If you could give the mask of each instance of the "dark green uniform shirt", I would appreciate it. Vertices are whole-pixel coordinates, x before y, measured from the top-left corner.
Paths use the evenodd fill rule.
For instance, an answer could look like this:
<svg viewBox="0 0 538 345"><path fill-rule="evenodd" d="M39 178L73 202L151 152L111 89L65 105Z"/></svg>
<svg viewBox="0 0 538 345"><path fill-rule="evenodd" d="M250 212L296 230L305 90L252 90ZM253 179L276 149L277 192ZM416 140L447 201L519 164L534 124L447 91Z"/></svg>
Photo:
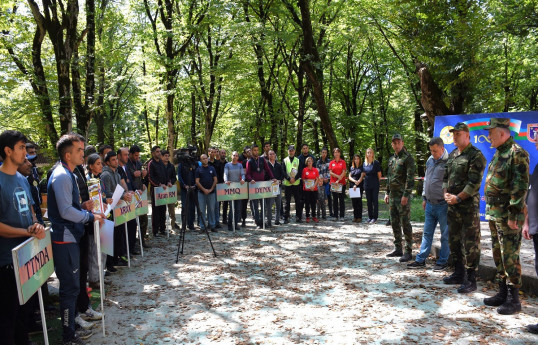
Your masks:
<svg viewBox="0 0 538 345"><path fill-rule="evenodd" d="M456 195L463 191L470 196L468 199L463 200L461 204L468 205L474 201L477 205L479 201L479 191L486 163L486 159L479 149L470 144L460 153L456 147L449 155L446 169L443 181L443 188L449 193Z"/></svg>
<svg viewBox="0 0 538 345"><path fill-rule="evenodd" d="M529 154L522 148L510 137L506 142L498 147L488 167L485 186L486 206L486 219L491 220L499 220L503 219L523 221L524 219L523 210L529 182Z"/></svg>
<svg viewBox="0 0 538 345"><path fill-rule="evenodd" d="M393 193L396 194L402 194L403 197L409 197L412 193L414 185L415 163L413 158L404 147L398 154L395 154L389 158L387 177L387 194Z"/></svg>

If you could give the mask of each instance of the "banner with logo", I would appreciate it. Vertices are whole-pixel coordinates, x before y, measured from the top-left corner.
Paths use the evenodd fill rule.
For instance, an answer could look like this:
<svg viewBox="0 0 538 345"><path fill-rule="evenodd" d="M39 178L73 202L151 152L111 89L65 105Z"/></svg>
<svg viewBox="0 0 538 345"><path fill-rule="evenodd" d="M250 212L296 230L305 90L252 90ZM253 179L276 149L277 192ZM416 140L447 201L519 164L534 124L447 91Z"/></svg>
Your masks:
<svg viewBox="0 0 538 345"><path fill-rule="evenodd" d="M248 183L246 182L242 185L238 182L233 182L229 184L223 183L216 185L217 201L228 201L235 200L248 199Z"/></svg>
<svg viewBox="0 0 538 345"><path fill-rule="evenodd" d="M148 194L146 190L140 192L136 191L134 194L135 202L136 202L135 215L138 216L148 214Z"/></svg>
<svg viewBox="0 0 538 345"><path fill-rule="evenodd" d="M50 230L45 230L45 236L42 240L32 237L27 240L16 247L12 249L13 263L19 299L21 305L26 303L34 294L47 280L51 276L54 271L54 266Z"/></svg>
<svg viewBox="0 0 538 345"><path fill-rule="evenodd" d="M120 200L116 206L113 211L114 217L114 222L115 226L123 224L131 220L136 218L136 214L135 210L136 206L136 201L134 197L130 203L128 203L124 200Z"/></svg>
<svg viewBox="0 0 538 345"><path fill-rule="evenodd" d="M160 206L170 204L176 203L178 201L177 196L177 185L173 185L172 187L168 187L165 189L162 187L156 187L154 188L155 198L155 202L156 206Z"/></svg>
<svg viewBox="0 0 538 345"><path fill-rule="evenodd" d="M275 197L273 194L273 186L272 188L273 182L271 181L262 181L260 182L252 183L248 183L249 189L249 193L248 197L250 200L257 199L271 198Z"/></svg>
<svg viewBox="0 0 538 345"><path fill-rule="evenodd" d="M435 116L434 135L442 138L449 153L456 148L453 142L453 137L449 130L453 128L456 123L463 122L469 126L471 144L481 150L489 164L496 150L497 149L491 147L488 137L488 131L484 128L488 123L491 118L510 118L510 130L515 142L529 153L530 161L530 175L538 162L538 153L536 152L535 141L538 140L538 111L530 112L497 113L441 116ZM487 170L486 166L480 191L481 198L480 209L481 220L485 220L485 206L484 187Z"/></svg>

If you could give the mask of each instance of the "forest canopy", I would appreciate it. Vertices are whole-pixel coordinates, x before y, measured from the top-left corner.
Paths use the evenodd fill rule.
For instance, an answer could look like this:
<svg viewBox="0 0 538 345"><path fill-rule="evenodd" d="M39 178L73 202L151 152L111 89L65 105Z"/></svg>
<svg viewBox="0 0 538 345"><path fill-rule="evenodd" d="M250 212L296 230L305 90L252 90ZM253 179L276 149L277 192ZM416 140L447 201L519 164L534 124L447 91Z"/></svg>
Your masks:
<svg viewBox="0 0 538 345"><path fill-rule="evenodd" d="M341 147L346 158L372 147L382 163L390 153L390 138L395 131L403 133L407 148L423 162L436 115L537 110L538 84L538 6L536 0L449 0L445 1L393 0L362 1L356 0L79 0L3 0L0 5L0 130L19 129L52 157L54 144L61 134L71 131L82 133L92 145L108 144L118 147L135 143L147 150L155 144L172 149L192 144L205 151L210 145L236 151L249 144L271 142L279 158L285 157L287 145L307 143L316 155L324 147Z"/></svg>

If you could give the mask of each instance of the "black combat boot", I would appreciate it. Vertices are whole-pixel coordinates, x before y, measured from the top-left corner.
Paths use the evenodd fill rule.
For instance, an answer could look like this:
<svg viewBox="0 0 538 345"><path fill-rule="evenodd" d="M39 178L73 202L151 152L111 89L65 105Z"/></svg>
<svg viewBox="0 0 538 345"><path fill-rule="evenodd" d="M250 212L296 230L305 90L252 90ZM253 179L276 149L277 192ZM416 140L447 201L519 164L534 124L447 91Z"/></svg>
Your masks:
<svg viewBox="0 0 538 345"><path fill-rule="evenodd" d="M449 276L443 278L443 282L446 284L452 285L457 284L462 284L464 279L465 271L465 270L463 263L459 262L459 261L455 263L455 269L454 273Z"/></svg>
<svg viewBox="0 0 538 345"><path fill-rule="evenodd" d="M399 262L407 262L411 260L412 259L412 255L411 252L406 251L403 255L403 256L400 257Z"/></svg>
<svg viewBox="0 0 538 345"><path fill-rule="evenodd" d="M509 285L508 290L508 296L506 300L502 305L497 308L497 313L504 315L509 315L514 314L521 311L521 304L519 300L519 289Z"/></svg>
<svg viewBox="0 0 538 345"><path fill-rule="evenodd" d="M461 285L457 290L458 293L469 293L477 290L476 279L476 270L474 269L468 269Z"/></svg>
<svg viewBox="0 0 538 345"><path fill-rule="evenodd" d="M505 302L507 298L508 290L505 279L498 283L500 284L499 285L499 292L495 295L492 297L484 298L483 303L487 306L500 306Z"/></svg>
<svg viewBox="0 0 538 345"><path fill-rule="evenodd" d="M526 327L527 331L534 334L538 334L538 324L530 324L532 325L527 325Z"/></svg>
<svg viewBox="0 0 538 345"><path fill-rule="evenodd" d="M386 257L400 257L404 254L403 253L401 248L396 248L394 251L386 255Z"/></svg>

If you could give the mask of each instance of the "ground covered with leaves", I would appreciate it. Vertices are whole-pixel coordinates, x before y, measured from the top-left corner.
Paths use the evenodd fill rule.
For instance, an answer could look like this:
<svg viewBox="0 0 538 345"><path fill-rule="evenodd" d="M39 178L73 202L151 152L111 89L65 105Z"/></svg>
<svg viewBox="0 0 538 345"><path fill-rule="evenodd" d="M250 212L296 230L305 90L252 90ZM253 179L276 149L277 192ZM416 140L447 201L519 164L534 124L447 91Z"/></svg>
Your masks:
<svg viewBox="0 0 538 345"><path fill-rule="evenodd" d="M89 340L94 344L370 344L400 343L453 344L481 343L494 344L537 344L538 337L524 331L524 325L538 322L538 301L536 297L522 296L523 311L515 316L498 315L494 308L483 306L482 299L494 291L492 283L480 282L477 293L462 296L455 291L457 286L445 286L441 280L449 272L432 272L433 260L428 260L428 268L421 270L409 270L395 258L384 257L392 248L392 229L382 224L370 225L328 221L320 224L291 224L267 230L255 229L252 224L245 229L233 233L223 229L211 235L218 257L213 257L206 235L198 232L187 232L184 253L175 264L178 236L155 238L143 257L136 256L130 268L123 268L108 279L105 307L107 335L103 337L99 322L94 328L94 334ZM420 243L420 234L416 233L416 252Z"/></svg>

